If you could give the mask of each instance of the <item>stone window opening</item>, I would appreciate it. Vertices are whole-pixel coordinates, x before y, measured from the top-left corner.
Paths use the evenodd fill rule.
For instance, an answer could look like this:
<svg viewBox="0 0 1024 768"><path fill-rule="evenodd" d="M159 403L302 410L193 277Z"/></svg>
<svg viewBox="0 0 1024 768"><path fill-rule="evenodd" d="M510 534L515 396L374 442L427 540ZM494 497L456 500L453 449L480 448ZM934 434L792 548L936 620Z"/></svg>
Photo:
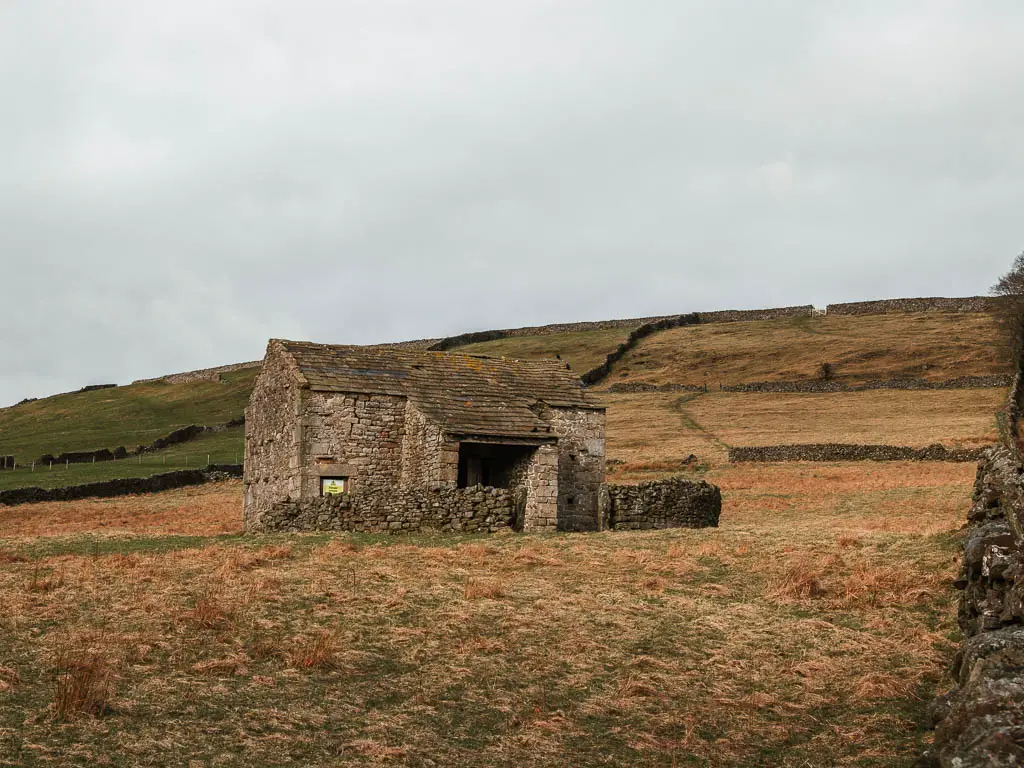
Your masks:
<svg viewBox="0 0 1024 768"><path fill-rule="evenodd" d="M322 476L320 479L320 496L340 496L348 493L350 488L348 477L330 477Z"/></svg>
<svg viewBox="0 0 1024 768"><path fill-rule="evenodd" d="M536 450L536 446L481 443L464 443L459 444L458 488L468 488L480 485L497 488L508 489L520 486L530 460Z"/></svg>

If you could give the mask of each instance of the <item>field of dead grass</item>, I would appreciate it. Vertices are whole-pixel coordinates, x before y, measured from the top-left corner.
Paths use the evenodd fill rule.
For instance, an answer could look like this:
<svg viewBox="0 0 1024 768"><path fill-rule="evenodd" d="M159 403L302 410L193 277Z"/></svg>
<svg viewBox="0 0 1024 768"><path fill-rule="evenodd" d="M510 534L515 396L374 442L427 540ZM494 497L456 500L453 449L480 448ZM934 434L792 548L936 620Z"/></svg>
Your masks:
<svg viewBox="0 0 1024 768"><path fill-rule="evenodd" d="M1003 350L996 321L988 314L910 313L873 316L834 316L753 322L710 324L669 330L649 336L616 365L608 384L619 381L708 385L712 387L764 381L786 381L816 379L822 362L831 362L840 381L857 382L872 379L918 378L941 380L964 376L1008 373L1009 355Z"/></svg>
<svg viewBox="0 0 1024 768"><path fill-rule="evenodd" d="M996 441L995 413L1007 395L1004 389L916 391L884 390L848 393L810 394L760 394L711 392L704 394L654 393L615 394L601 393L600 398L607 406L608 456L634 468L666 471L693 453L702 464L715 466L727 462L727 446L742 446L832 442L885 444L921 447L938 442L949 447L982 447Z"/></svg>
<svg viewBox="0 0 1024 768"><path fill-rule="evenodd" d="M726 466L708 472L725 493L725 510L719 530L475 538L430 537L170 535L233 531L239 522L238 484L111 502L85 502L5 509L0 555L0 765L346 765L469 766L659 765L750 766L910 765L922 744L925 709L952 656L955 623L951 582L956 552L955 530L968 504L973 466L917 464Z"/></svg>
<svg viewBox="0 0 1024 768"><path fill-rule="evenodd" d="M74 502L51 502L12 507L0 505L0 537L57 536L91 533L115 536L133 534L203 536L241 532L241 480L218 483L173 490L158 494L140 495L106 499L86 499Z"/></svg>

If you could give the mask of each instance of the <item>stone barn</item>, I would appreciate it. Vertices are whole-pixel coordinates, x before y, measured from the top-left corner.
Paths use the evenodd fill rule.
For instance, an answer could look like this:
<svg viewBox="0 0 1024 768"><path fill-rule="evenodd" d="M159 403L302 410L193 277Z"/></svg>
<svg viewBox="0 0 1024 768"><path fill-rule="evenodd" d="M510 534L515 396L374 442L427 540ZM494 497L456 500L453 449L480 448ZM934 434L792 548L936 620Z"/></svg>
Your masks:
<svg viewBox="0 0 1024 768"><path fill-rule="evenodd" d="M599 503L605 468L605 413L561 361L521 361L464 354L271 340L246 413L244 518L248 531L311 530L400 531L404 530L491 531L509 527L526 531L595 530L599 528Z"/></svg>

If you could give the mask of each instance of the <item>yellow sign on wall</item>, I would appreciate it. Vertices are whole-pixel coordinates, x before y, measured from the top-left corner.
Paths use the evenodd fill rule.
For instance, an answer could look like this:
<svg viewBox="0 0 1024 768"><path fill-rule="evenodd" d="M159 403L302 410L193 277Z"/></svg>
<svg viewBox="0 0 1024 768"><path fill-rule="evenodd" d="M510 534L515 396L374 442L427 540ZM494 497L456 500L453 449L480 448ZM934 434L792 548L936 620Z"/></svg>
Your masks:
<svg viewBox="0 0 1024 768"><path fill-rule="evenodd" d="M321 478L321 483L322 495L326 496L331 495L341 495L347 492L347 478L326 478Z"/></svg>

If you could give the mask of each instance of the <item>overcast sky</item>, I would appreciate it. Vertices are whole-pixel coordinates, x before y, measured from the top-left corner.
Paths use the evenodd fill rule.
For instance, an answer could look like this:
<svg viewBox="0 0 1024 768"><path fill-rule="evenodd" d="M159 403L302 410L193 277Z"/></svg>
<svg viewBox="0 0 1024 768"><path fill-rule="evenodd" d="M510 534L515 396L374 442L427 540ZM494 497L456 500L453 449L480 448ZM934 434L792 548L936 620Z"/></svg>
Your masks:
<svg viewBox="0 0 1024 768"><path fill-rule="evenodd" d="M0 15L0 406L25 397L261 357L269 336L360 344L538 323L905 296L983 294L1024 246L1024 101L1024 2L862 0L334 0L330 2L2 0Z"/></svg>

